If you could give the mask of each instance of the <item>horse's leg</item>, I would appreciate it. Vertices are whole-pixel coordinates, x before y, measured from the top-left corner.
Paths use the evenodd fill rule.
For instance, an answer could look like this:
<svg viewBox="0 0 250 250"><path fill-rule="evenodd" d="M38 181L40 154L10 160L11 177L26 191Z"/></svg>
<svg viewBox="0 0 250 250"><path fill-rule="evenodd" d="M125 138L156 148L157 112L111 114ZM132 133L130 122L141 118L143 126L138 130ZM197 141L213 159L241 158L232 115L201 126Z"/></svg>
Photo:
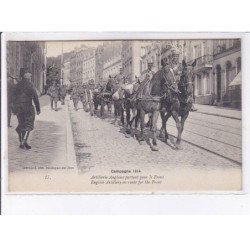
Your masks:
<svg viewBox="0 0 250 250"><path fill-rule="evenodd" d="M161 119L162 121L162 125L160 131L160 135L159 136L160 138L164 138L165 129L166 125L165 114L165 112L160 112ZM166 134L165 135L166 137Z"/></svg>
<svg viewBox="0 0 250 250"><path fill-rule="evenodd" d="M141 107L140 111L140 115L141 125L141 135L139 141L140 139L140 143L141 142L145 140L144 135L145 121L144 122L145 116L145 112Z"/></svg>
<svg viewBox="0 0 250 250"><path fill-rule="evenodd" d="M167 122L170 117L171 117L172 113L170 111L168 112L167 113L164 118L164 125L165 139L165 143L167 144L172 148L176 148L174 144L173 144L169 138L169 136L167 130Z"/></svg>
<svg viewBox="0 0 250 250"><path fill-rule="evenodd" d="M189 114L189 112L186 112L184 116L181 117L181 131L180 134L181 132L180 138L180 140L179 145L181 142L181 137L184 127L185 122Z"/></svg>
<svg viewBox="0 0 250 250"><path fill-rule="evenodd" d="M154 111L151 117L152 124L153 138L153 144L151 148L154 151L158 151L157 142L156 134L157 130L157 123L159 115L159 111Z"/></svg>
<svg viewBox="0 0 250 250"><path fill-rule="evenodd" d="M53 110L53 99L51 97L51 110Z"/></svg>
<svg viewBox="0 0 250 250"><path fill-rule="evenodd" d="M126 112L125 110L126 116L126 133L130 134L128 133L132 132L130 130L130 120L131 116L130 114L131 106L128 100L127 102L126 100L125 104L125 108Z"/></svg>
<svg viewBox="0 0 250 250"><path fill-rule="evenodd" d="M120 112L121 118L121 122L124 127L124 108L122 103L120 103L119 107L120 105L120 109L121 113Z"/></svg>
<svg viewBox="0 0 250 250"><path fill-rule="evenodd" d="M179 116L177 111L172 111L172 116L176 123L176 125L178 132L176 144L178 149L179 144L180 146L181 137L181 133L182 127L181 123L179 119Z"/></svg>
<svg viewBox="0 0 250 250"><path fill-rule="evenodd" d="M135 109L135 129L139 128L138 127L138 123L140 118L140 110L136 108Z"/></svg>
<svg viewBox="0 0 250 250"><path fill-rule="evenodd" d="M57 101L55 101L55 111L58 111L57 106Z"/></svg>
<svg viewBox="0 0 250 250"><path fill-rule="evenodd" d="M101 102L101 108L100 112L101 118L103 118L104 112L104 104L102 100Z"/></svg>

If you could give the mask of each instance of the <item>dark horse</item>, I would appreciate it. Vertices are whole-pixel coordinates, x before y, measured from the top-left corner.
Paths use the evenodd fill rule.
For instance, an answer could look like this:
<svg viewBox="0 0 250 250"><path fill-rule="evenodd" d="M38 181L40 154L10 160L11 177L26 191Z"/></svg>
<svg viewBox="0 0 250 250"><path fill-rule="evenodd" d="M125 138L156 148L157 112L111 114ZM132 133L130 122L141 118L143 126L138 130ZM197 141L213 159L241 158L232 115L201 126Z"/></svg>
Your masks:
<svg viewBox="0 0 250 250"><path fill-rule="evenodd" d="M184 124L187 118L192 107L193 99L193 74L194 76L193 70L196 64L196 60L189 66L183 59L182 64L182 72L180 80L178 84L178 91L170 94L170 99L164 99L162 105L161 115L162 121L162 125L160 133L161 137L165 131L165 142L174 148L179 148L181 143L181 136L184 128ZM176 123L177 131L178 129L178 134L177 138L176 145L173 145L170 140L167 131L166 126L168 119L172 116ZM181 118L179 121L179 117Z"/></svg>
<svg viewBox="0 0 250 250"><path fill-rule="evenodd" d="M162 103L168 94L169 86L175 86L175 79L174 74L169 67L163 67L155 73L151 80L141 91L142 92L137 94L137 111L140 118L141 130L141 136L139 139L140 142L145 140L144 138L145 118L145 114L151 114L151 121L153 136L153 144L150 148L154 151L158 151L156 134L157 130L157 122L160 112L162 108Z"/></svg>

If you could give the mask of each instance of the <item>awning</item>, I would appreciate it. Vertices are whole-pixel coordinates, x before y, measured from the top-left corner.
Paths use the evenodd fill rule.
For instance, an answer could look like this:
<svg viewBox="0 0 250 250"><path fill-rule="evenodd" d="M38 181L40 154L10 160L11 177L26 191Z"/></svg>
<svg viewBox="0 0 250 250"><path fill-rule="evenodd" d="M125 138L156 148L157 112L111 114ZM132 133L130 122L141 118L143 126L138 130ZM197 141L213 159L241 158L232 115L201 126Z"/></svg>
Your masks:
<svg viewBox="0 0 250 250"><path fill-rule="evenodd" d="M241 85L242 78L241 75L242 77L241 70L231 82L229 85L229 87L239 85Z"/></svg>

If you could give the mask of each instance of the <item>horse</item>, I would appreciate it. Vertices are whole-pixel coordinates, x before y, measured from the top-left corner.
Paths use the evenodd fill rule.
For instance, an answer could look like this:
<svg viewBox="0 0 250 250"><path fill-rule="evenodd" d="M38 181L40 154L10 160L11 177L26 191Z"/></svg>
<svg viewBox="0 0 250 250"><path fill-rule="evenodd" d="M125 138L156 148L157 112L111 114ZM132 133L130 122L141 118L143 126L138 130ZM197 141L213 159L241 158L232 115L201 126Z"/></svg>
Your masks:
<svg viewBox="0 0 250 250"><path fill-rule="evenodd" d="M151 121L153 136L153 145L151 145L151 151L158 151L156 134L157 130L157 122L162 106L162 102L166 97L168 93L169 86L173 86L176 84L174 74L169 67L163 67L155 73L150 81L139 91L141 93L137 93L136 98L137 116L141 117L140 118L141 130L141 135L139 139L140 144L145 140L144 136L145 120L145 114L151 114ZM131 121L136 118L134 116Z"/></svg>
<svg viewBox="0 0 250 250"><path fill-rule="evenodd" d="M172 100L164 100L162 105L161 116L162 122L162 126L160 130L160 134L161 138L165 132L165 142L173 148L178 149L180 148L181 141L181 137L184 127L185 122L187 118L192 107L193 101L193 84L194 74L193 70L196 64L196 60L189 66L183 59L182 64L182 71L179 83L178 84L178 91L172 94ZM178 132L176 143L176 145L172 144L169 138L166 127L168 119L172 116L175 121ZM178 120L180 116L181 120Z"/></svg>
<svg viewBox="0 0 250 250"><path fill-rule="evenodd" d="M124 111L126 115L126 133L130 135L131 131L132 124L135 119L135 126L137 129L138 120L138 116L136 116L137 112L136 102L135 97L136 92L139 86L139 82L137 81L138 82L130 83L125 85L121 85L117 90L112 97L114 101L114 105L117 101L119 108L121 119L122 125L124 126L125 124L124 119L125 121L124 115ZM131 110L132 112L132 117L134 117L133 121L132 122L130 118L131 118Z"/></svg>
<svg viewBox="0 0 250 250"><path fill-rule="evenodd" d="M112 104L112 95L110 91L106 91L106 86L103 86L99 89L94 91L93 95L93 99L95 111L97 111L99 105L101 106L100 113L101 118L104 118L104 109L106 105L108 108L109 113L111 114Z"/></svg>

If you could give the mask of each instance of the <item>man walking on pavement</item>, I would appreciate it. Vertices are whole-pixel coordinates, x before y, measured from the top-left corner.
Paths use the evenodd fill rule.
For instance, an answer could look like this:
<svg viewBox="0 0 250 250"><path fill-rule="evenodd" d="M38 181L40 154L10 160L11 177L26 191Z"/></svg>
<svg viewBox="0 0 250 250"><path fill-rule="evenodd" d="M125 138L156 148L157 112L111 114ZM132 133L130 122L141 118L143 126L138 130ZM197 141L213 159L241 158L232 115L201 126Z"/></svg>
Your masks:
<svg viewBox="0 0 250 250"><path fill-rule="evenodd" d="M50 97L51 106L51 110L53 110L53 103L55 103L55 111L58 111L57 106L57 102L59 101L60 93L60 87L58 86L56 81L54 81L52 82L52 86L50 86L48 90L48 94Z"/></svg>
<svg viewBox="0 0 250 250"><path fill-rule="evenodd" d="M21 148L31 149L31 146L27 143L30 132L34 129L35 113L34 106L32 105L32 101L34 102L37 114L38 116L40 113L40 105L37 93L31 81L31 73L25 68L20 68L20 75L21 81L16 84L13 89L13 112L17 117L18 121L18 125L16 131L19 137L20 147Z"/></svg>

